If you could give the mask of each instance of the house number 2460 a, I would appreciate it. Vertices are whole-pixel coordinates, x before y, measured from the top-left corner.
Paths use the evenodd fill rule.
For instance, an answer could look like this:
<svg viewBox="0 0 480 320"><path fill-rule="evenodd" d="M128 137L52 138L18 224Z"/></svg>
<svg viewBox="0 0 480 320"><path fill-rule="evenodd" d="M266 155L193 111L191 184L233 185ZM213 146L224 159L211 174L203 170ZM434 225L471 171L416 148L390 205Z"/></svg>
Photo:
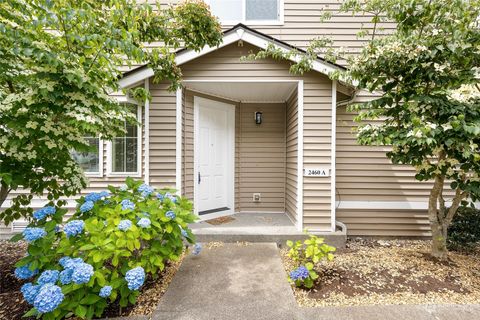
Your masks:
<svg viewBox="0 0 480 320"><path fill-rule="evenodd" d="M308 169L304 169L304 176L310 176L325 177L329 176L330 172L330 170L325 168L306 168Z"/></svg>

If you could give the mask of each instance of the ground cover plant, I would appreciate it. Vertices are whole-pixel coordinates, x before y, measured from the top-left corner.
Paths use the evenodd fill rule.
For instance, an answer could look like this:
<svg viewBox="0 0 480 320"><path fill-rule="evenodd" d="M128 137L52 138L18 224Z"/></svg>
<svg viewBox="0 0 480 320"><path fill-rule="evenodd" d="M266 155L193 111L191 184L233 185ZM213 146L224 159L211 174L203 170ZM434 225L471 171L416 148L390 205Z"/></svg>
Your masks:
<svg viewBox="0 0 480 320"><path fill-rule="evenodd" d="M310 289L293 286L294 294L299 305L307 307L402 304L476 304L480 299L480 253L478 249L467 252L450 252L448 260L442 261L433 258L428 252L432 241L422 240L390 240L352 239L347 242L346 248L338 249L333 261L321 260L313 268L319 276ZM289 257L289 249L285 247L282 251L282 258L284 262L286 272L289 273L297 268L297 264Z"/></svg>
<svg viewBox="0 0 480 320"><path fill-rule="evenodd" d="M40 316L44 319L60 319L73 315L84 318L100 317L109 304L116 303L120 307L125 307L136 302L139 292L147 276L155 277L171 261L177 261L182 254L186 243L194 244L194 237L187 225L195 220L190 200L174 195L174 190L156 190L150 186L129 178L123 187L109 187L107 191L91 193L80 199L76 212L63 224L67 210L51 205L33 212L34 221L20 234L14 237L14 241L22 239L28 242L27 255L16 264L15 275L18 279L29 281L20 288L24 298L32 307L26 316ZM195 245L193 252L198 255L200 249L199 245Z"/></svg>
<svg viewBox="0 0 480 320"><path fill-rule="evenodd" d="M315 280L319 277L315 269L315 265L325 258L328 261L332 261L334 257L333 253L337 249L324 243L324 239L310 234L307 240L301 241L287 241L286 245L290 248L287 254L296 267L289 273L288 280L296 286L299 287L311 288L314 284Z"/></svg>

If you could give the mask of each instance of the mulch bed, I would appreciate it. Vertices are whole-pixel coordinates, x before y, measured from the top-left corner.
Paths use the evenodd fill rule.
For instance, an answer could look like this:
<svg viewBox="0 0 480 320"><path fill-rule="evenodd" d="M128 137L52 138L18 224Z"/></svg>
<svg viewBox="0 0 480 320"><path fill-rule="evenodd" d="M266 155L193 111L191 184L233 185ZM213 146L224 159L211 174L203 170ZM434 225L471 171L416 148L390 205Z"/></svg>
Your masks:
<svg viewBox="0 0 480 320"><path fill-rule="evenodd" d="M438 261L429 255L430 241L412 240L375 240L357 239L347 243L347 247L336 252L334 262L323 261L316 265L319 278L311 290L294 288L294 292L298 302L302 306L321 306L399 304L455 303L459 304L480 303L480 256L479 252L465 253L451 252L447 261ZM282 255L287 273L294 268L293 264L286 255L287 250L283 249Z"/></svg>
<svg viewBox="0 0 480 320"><path fill-rule="evenodd" d="M31 307L23 298L20 289L25 282L18 280L13 274L15 268L14 264L25 255L26 249L26 244L21 242L15 243L0 240L0 319L16 320L27 319L22 317ZM112 304L104 311L104 317L112 317L142 315L150 315L155 309L179 267L183 258L178 261L173 263L167 263L164 271L160 273L158 279L147 278L135 305L124 308L120 311L118 304Z"/></svg>

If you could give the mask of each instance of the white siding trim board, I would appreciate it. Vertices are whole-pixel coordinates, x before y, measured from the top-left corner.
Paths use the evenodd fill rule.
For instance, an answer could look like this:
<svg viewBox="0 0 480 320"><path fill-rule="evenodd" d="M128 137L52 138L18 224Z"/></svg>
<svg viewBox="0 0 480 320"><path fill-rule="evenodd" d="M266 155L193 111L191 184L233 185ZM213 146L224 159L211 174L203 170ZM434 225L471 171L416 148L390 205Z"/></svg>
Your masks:
<svg viewBox="0 0 480 320"><path fill-rule="evenodd" d="M183 127L182 118L182 88L178 88L176 92L176 186L177 194L181 195L182 185L182 125Z"/></svg>
<svg viewBox="0 0 480 320"><path fill-rule="evenodd" d="M145 134L144 139L145 148L144 153L144 178L145 184L149 184L149 178L150 171L149 167L150 163L150 102L148 98L146 98L144 106L145 110L144 113L145 117L144 130ZM145 89L148 93L150 91L149 86L150 77L145 80Z"/></svg>
<svg viewBox="0 0 480 320"><path fill-rule="evenodd" d="M331 96L332 100L331 104L332 108L331 113L332 120L331 121L331 170L330 174L331 178L331 231L335 233L336 227L336 111L337 103L336 99L337 93L337 81L333 79L332 83L332 87Z"/></svg>
<svg viewBox="0 0 480 320"><path fill-rule="evenodd" d="M299 232L303 230L303 170L304 163L303 165L304 135L304 101L303 97L304 93L304 84L302 79L298 83L297 93L298 95L297 99L298 111L297 127L298 125L297 146L298 149L297 154L297 228Z"/></svg>

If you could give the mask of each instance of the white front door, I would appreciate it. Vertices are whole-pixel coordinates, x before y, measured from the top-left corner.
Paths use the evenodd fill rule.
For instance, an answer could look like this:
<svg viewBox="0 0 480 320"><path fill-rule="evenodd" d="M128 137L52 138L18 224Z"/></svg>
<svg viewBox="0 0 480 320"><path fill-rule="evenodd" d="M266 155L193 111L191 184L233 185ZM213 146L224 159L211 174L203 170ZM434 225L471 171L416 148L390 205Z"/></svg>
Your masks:
<svg viewBox="0 0 480 320"><path fill-rule="evenodd" d="M233 197L234 187L234 125L235 107L232 105L212 100L196 97L194 98L195 117L195 150L194 154L195 160L194 180L195 190L195 212L200 215L211 214L224 214L233 213L234 205Z"/></svg>

